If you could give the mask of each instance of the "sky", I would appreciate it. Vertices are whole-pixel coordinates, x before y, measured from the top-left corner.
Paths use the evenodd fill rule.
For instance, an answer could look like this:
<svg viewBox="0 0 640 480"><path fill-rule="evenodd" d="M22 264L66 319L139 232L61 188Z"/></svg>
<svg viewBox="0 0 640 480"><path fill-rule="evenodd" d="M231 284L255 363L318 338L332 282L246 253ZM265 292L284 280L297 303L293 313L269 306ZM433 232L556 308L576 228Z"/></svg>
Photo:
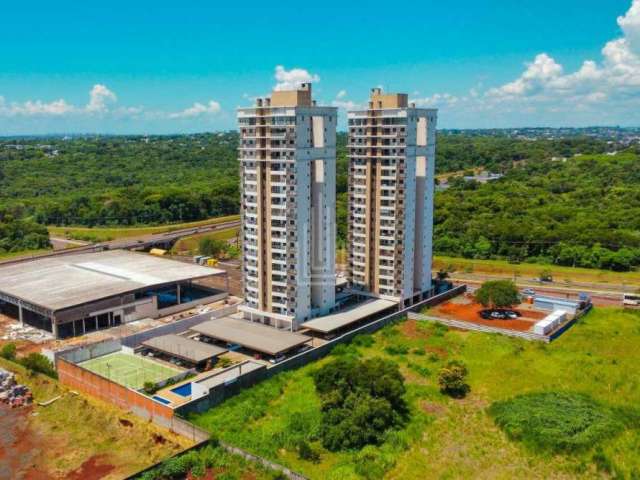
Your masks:
<svg viewBox="0 0 640 480"><path fill-rule="evenodd" d="M317 103L336 106L344 129L347 109L364 106L372 86L405 93L419 106L439 108L439 128L491 128L551 126L640 125L640 0L459 0L453 3L431 0L289 2L261 2L246 0L237 2L140 0L100 2L56 1L4 2L0 30L0 136L63 133L154 134L205 132L235 129L235 108L252 105L254 97L311 80Z"/></svg>

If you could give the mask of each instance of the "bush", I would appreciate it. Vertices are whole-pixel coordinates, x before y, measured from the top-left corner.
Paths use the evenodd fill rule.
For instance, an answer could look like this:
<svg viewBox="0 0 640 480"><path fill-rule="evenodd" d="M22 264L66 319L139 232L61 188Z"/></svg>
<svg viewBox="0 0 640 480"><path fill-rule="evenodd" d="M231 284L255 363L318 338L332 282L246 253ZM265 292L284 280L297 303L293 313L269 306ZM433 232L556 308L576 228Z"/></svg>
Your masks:
<svg viewBox="0 0 640 480"><path fill-rule="evenodd" d="M150 395L155 393L157 391L157 387L155 383L150 381L145 381L143 385L143 388L144 392Z"/></svg>
<svg viewBox="0 0 640 480"><path fill-rule="evenodd" d="M510 438L521 441L533 449L550 451L559 450L568 452L592 447L619 432L625 425L621 414L598 403L586 395L560 392L526 393L508 400L494 403L489 409L489 413Z"/></svg>
<svg viewBox="0 0 640 480"><path fill-rule="evenodd" d="M57 373L53 365L47 357L39 353L30 353L29 355L23 358L19 361L24 367L34 372L41 373L53 378L57 378Z"/></svg>
<svg viewBox="0 0 640 480"><path fill-rule="evenodd" d="M358 334L352 341L353 344L360 347L371 347L375 342L375 341L371 335L362 334Z"/></svg>
<svg viewBox="0 0 640 480"><path fill-rule="evenodd" d="M456 361L449 361L440 371L438 377L438 382L441 392L455 398L463 398L470 390L470 386L465 382L468 372L466 367L463 363Z"/></svg>
<svg viewBox="0 0 640 480"><path fill-rule="evenodd" d="M7 360L14 361L16 357L16 351L17 349L15 344L11 343L4 345L0 351L0 357L1 357Z"/></svg>
<svg viewBox="0 0 640 480"><path fill-rule="evenodd" d="M393 355L406 355L409 351L409 346L402 344L398 344L394 345L390 345L385 348L385 350L388 354Z"/></svg>
<svg viewBox="0 0 640 480"><path fill-rule="evenodd" d="M319 463L320 459L320 454L311 447L307 441L301 441L298 446L298 457L303 460L309 461L313 463Z"/></svg>

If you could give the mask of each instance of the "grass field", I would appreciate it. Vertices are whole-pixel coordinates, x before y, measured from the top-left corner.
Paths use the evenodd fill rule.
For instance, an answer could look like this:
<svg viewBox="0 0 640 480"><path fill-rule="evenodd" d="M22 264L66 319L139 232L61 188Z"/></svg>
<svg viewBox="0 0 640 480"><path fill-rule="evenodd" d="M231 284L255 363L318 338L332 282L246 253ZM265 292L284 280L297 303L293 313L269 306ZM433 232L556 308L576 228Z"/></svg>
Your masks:
<svg viewBox="0 0 640 480"><path fill-rule="evenodd" d="M239 228L232 229L224 230L212 233L204 233L182 238L176 242L171 251L175 253L187 253L190 255L197 255L199 253L199 242L204 238L209 238L219 240L225 240L225 241L238 238Z"/></svg>
<svg viewBox="0 0 640 480"><path fill-rule="evenodd" d="M80 468L93 460L109 467L103 479L121 479L183 450L192 444L183 438L166 430L158 428L154 424L99 400L73 393L48 377L27 372L22 366L0 358L0 367L16 372L18 382L27 385L34 395L35 404L24 418L29 433L15 448L32 457L31 474L21 478L92 478L85 470L85 476L78 474ZM47 406L40 406L36 402L44 402L61 395L58 400Z"/></svg>
<svg viewBox="0 0 640 480"><path fill-rule="evenodd" d="M156 383L180 373L180 370L171 368L154 361L145 358L139 355L132 355L119 352L109 354L95 358L81 363L80 366L124 386L135 389L139 389L143 387L146 381Z"/></svg>
<svg viewBox="0 0 640 480"><path fill-rule="evenodd" d="M320 404L310 374L331 357L292 372L281 374L248 390L207 412L191 417L194 422L233 444L282 463L314 479L338 479L383 478L408 480L430 478L479 478L483 479L540 478L601 478L616 475L632 479L640 478L640 432L635 424L626 425L623 431L600 446L571 453L540 453L508 438L487 413L490 404L525 393L551 391L586 394L608 407L630 409L640 416L640 377L637 372L640 359L640 314L616 309L597 309L585 317L558 340L548 345L495 335L449 330L441 326L406 321L375 333L373 345L340 347L341 353L364 357L379 356L392 359L398 363L406 380L411 419L403 430L390 434L382 445L368 447L359 452L329 452L320 445L318 434L321 419ZM451 359L463 361L469 369L470 394L461 401L442 395L437 384L438 370ZM305 439L321 454L316 464L297 457L296 446Z"/></svg>
<svg viewBox="0 0 640 480"><path fill-rule="evenodd" d="M181 229L209 225L213 225L230 221L239 220L239 215L232 215L230 216L220 217L194 222L143 227L67 227L48 226L48 229L51 236L62 237L68 237L81 240L96 241L105 241L129 237L168 232Z"/></svg>
<svg viewBox="0 0 640 480"><path fill-rule="evenodd" d="M32 255L36 255L52 251L49 249L39 249L37 250L28 250L17 252L0 252L0 260L8 260L15 257L24 257Z"/></svg>
<svg viewBox="0 0 640 480"><path fill-rule="evenodd" d="M514 274L523 280L528 279L538 278L542 270L550 270L555 282L562 282L568 279L575 282L622 284L640 286L640 271L626 272L617 272L606 270L566 267L554 265L534 264L523 263L519 264L514 264L501 260L481 260L436 256L435 255L433 269L445 269L452 266L457 273L473 273L502 275L513 278Z"/></svg>

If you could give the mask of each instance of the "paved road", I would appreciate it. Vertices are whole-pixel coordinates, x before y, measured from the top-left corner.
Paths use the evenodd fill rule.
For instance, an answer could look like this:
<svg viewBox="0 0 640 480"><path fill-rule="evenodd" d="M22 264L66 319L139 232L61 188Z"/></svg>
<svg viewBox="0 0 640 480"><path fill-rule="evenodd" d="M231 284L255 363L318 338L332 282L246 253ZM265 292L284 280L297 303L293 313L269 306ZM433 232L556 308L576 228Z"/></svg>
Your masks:
<svg viewBox="0 0 640 480"><path fill-rule="evenodd" d="M529 282L519 282L515 282L519 288L532 288L536 293L547 294L553 296L571 299L578 299L579 293L587 293L591 298L594 305L599 306L622 306L622 291L603 291L583 289L567 288L553 285L551 286L536 284ZM466 284L473 288L477 288L484 282L479 280L463 279L457 279L455 276L451 279L455 285Z"/></svg>

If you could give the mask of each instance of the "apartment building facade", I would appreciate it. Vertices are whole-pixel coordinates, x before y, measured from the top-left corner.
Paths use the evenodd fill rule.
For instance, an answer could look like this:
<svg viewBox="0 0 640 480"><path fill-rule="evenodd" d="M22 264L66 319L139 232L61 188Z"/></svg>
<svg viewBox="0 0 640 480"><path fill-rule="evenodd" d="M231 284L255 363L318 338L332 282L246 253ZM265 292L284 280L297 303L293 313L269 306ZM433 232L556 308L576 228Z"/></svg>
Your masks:
<svg viewBox="0 0 640 480"><path fill-rule="evenodd" d="M239 157L241 171L244 304L239 308L247 318L283 329L296 330L300 324L314 317L329 313L335 303L335 278L336 142L337 108L317 106L313 100L311 84L304 84L296 90L274 91L270 97L256 99L255 107L238 109L238 120L240 136Z"/></svg>
<svg viewBox="0 0 640 480"><path fill-rule="evenodd" d="M348 275L352 288L408 304L427 295L431 289L434 182L437 110L420 108L409 105L407 94L386 94L376 87L372 92L367 110L348 112L349 189L348 194L349 211L348 230Z"/></svg>

